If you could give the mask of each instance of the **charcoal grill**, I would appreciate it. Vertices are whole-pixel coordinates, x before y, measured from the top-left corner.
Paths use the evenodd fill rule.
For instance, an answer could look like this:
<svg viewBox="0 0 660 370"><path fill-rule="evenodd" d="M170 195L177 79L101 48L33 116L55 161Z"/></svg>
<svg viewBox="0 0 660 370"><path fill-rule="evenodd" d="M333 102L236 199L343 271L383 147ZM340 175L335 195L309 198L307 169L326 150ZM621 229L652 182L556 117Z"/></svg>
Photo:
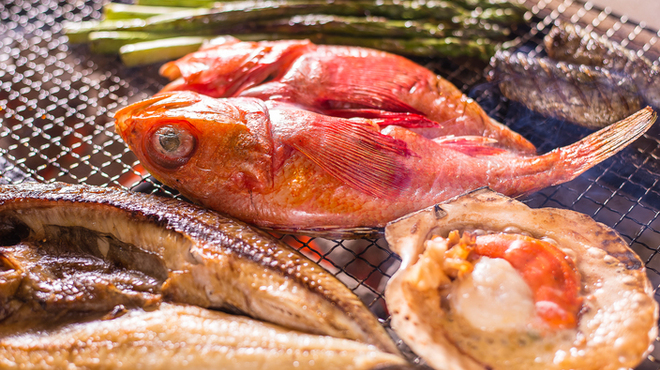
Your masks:
<svg viewBox="0 0 660 370"><path fill-rule="evenodd" d="M179 197L177 192L161 185L148 175L114 130L112 114L116 109L154 94L167 82L157 74L157 66L124 68L116 58L92 55L86 47L69 45L61 32L61 22L100 18L103 2L76 0L16 0L0 3L0 172L0 182L15 183L32 180L47 182L58 181L120 187L174 197ZM654 288L660 284L660 133L657 125L623 152L588 171L572 182L540 191L521 199L531 207L555 207L580 211L617 230L645 262ZM388 317L382 293L386 283L399 266L400 259L389 251L383 239L331 240L283 234L282 239L330 271L357 293L387 327ZM518 48L533 55L542 54L541 39L556 19L567 20L606 35L658 63L660 53L659 32L591 4L572 0L519 0L530 9L531 27L515 31ZM571 124L537 115L501 97L496 87L484 80L484 66L470 62L419 60L425 65L444 76L482 104L492 116L510 126L534 143L542 152L577 141L590 132ZM660 369L660 345L656 344L656 349L637 369Z"/></svg>

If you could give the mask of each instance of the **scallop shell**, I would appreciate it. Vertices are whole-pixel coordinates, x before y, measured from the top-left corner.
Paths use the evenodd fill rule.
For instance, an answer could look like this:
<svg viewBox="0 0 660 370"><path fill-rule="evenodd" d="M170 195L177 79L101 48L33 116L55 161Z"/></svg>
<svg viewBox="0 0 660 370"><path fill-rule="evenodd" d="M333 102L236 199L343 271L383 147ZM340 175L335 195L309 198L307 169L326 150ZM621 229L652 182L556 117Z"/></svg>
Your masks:
<svg viewBox="0 0 660 370"><path fill-rule="evenodd" d="M574 211L551 208L533 209L520 202L484 188L403 217L388 224L384 235L391 248L402 260L401 266L388 283L384 294L392 317L391 326L403 341L431 366L437 369L613 369L634 367L653 349L652 344L658 333L658 303L654 300L652 286L646 275L644 264L617 232L585 215ZM418 262L425 247L424 242L433 235L447 236L451 230L481 230L523 233L555 243L573 259L581 276L581 295L584 301L577 328L525 337L525 333L486 333L475 328L467 329L470 338L464 341L451 339L456 336L447 322L447 308L437 303L442 300L429 294L441 294L436 291L422 291L407 283L411 277L411 268Z"/></svg>

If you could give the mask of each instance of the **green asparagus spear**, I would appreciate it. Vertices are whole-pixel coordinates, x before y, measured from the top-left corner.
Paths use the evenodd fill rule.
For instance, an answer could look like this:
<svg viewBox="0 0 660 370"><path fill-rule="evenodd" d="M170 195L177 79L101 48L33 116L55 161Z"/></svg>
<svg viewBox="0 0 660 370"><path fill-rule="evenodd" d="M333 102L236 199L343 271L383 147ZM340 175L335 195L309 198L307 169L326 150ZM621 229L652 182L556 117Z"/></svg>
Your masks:
<svg viewBox="0 0 660 370"><path fill-rule="evenodd" d="M132 44L149 41L172 38L181 36L183 35L173 34L159 33L120 31L104 31L100 32L93 32L89 34L89 41L90 49L94 54L115 55L119 54L120 47L128 44ZM206 37L211 37L210 35Z"/></svg>
<svg viewBox="0 0 660 370"><path fill-rule="evenodd" d="M461 39L452 37L442 38L421 38L407 39L385 38L369 38L318 34L310 38L311 41L321 44L338 44L367 47L404 55L418 57L468 57L488 61L497 49L499 44L489 40L479 39L473 40Z"/></svg>
<svg viewBox="0 0 660 370"><path fill-rule="evenodd" d="M473 10L477 8L486 9L490 8L499 9L510 9L521 16L529 10L522 5L508 0L447 0L444 2L450 5L465 8L463 9ZM245 0L136 0L135 3L139 5L162 6L189 7L205 7L210 8L220 6L224 3L232 3L241 2ZM385 0L359 0L360 2L369 3L373 6L377 6L384 5L388 6L393 5L401 5L402 9L409 7L434 7L438 6L439 1L429 1L419 0L407 1ZM289 1L307 2L307 0L291 0ZM261 0L262 2L267 0Z"/></svg>
<svg viewBox="0 0 660 370"><path fill-rule="evenodd" d="M527 8L515 0L451 0L451 2L461 6L467 9L474 9L479 8L486 9L490 8L499 9L512 9L516 12L522 14L526 13L528 10Z"/></svg>
<svg viewBox="0 0 660 370"><path fill-rule="evenodd" d="M352 16L362 16L369 15L401 20L426 19L446 20L458 16L463 18L469 17L471 12L478 10L477 17L486 17L495 21L506 23L517 23L522 22L526 9L520 6L514 6L470 7L465 8L458 4L450 1L420 0L314 0L310 1L296 0L251 0L229 1L197 0L186 1L180 0L138 0L138 5L148 5L207 8L220 9L233 9L266 8L270 6L282 9L292 7L300 9L300 12L294 14L326 14ZM487 4L489 0L472 0L482 4Z"/></svg>
<svg viewBox="0 0 660 370"><path fill-rule="evenodd" d="M156 6L148 6L108 2L103 7L103 15L106 20L115 20L136 18L143 19L149 18L154 16L171 14L181 12L189 11L190 7L178 7Z"/></svg>
<svg viewBox="0 0 660 370"><path fill-rule="evenodd" d="M176 26L176 22L184 22L191 17L203 13L207 13L209 9L189 9L185 13L179 12L171 14L155 16L145 19L136 18L112 20L104 20L100 21L96 20L77 22L65 22L63 26L63 31L67 35L69 43L76 44L89 42L89 34L93 32L127 31L138 32L167 33L173 33L180 32ZM190 32L195 32L193 28Z"/></svg>
<svg viewBox="0 0 660 370"><path fill-rule="evenodd" d="M504 9L496 8L489 8L485 9L477 8L470 13L469 16L464 16L461 18L472 19L478 19L488 21L493 23L510 24L519 24L524 22L524 14L517 13L514 9L508 8Z"/></svg>
<svg viewBox="0 0 660 370"><path fill-rule="evenodd" d="M434 38L399 39L393 38L371 38L317 34L306 37L302 35L284 35L272 33L268 34L256 34L234 35L244 41L253 40L276 40L284 38L308 38L312 41L319 44L336 44L367 47L404 55L416 57L467 57L479 59L486 61L495 53L499 44L488 40L479 39L475 40L467 40L449 37L440 39ZM199 48L205 41L213 42L210 38L200 37L180 37L172 39L163 39L126 45L120 48L120 56L123 63L130 67L153 63L160 63L181 57Z"/></svg>
<svg viewBox="0 0 660 370"><path fill-rule="evenodd" d="M173 14L156 16L145 19L136 19L91 21L65 24L64 30L72 43L87 42L89 33L103 31L130 31L172 33L189 34L195 32L206 32L225 33L230 31L235 27L247 22L267 20L305 14L318 13L352 16L361 15L368 12L393 18L386 13L394 7L389 8L383 5L371 8L367 7L368 2L352 1L344 2L340 0L330 3L319 1L301 3L289 0L278 0L269 2L239 1L231 3L225 3L221 8L207 9L192 9L187 12L177 12ZM485 19L494 19L500 23L506 17L508 12L490 12L475 10L470 15L458 14L458 10L437 11L441 6L431 8L428 2L426 8L406 8L412 12L418 12L417 16L443 18L445 22L449 22L458 25L477 23ZM434 9L434 13L427 12L428 9ZM400 11L397 15L405 17ZM437 4L447 4L441 2Z"/></svg>
<svg viewBox="0 0 660 370"><path fill-rule="evenodd" d="M487 25L483 22L479 24L472 24L464 23L458 26L451 23L433 23L427 22L390 20L380 17L353 17L313 14L297 16L289 18L251 22L243 25L233 33L252 33L256 32L286 34L299 33L306 34L321 33L331 35L344 35L356 37L416 38L436 38L455 37L468 39L487 38L498 40L506 38L510 33L509 29L496 24Z"/></svg>
<svg viewBox="0 0 660 370"><path fill-rule="evenodd" d="M224 1L208 0L136 0L133 2L137 5L152 6L184 7L199 8L210 8L214 7L216 3L221 3Z"/></svg>
<svg viewBox="0 0 660 370"><path fill-rule="evenodd" d="M203 37L198 37L191 36L187 37L178 37L148 41L125 45L120 48L120 57L124 65L131 67L157 63L175 59L197 50L207 38Z"/></svg>
<svg viewBox="0 0 660 370"><path fill-rule="evenodd" d="M322 15L308 15L289 18L246 23L228 30L233 35L264 33L280 35L284 38L305 37L319 33L330 35L339 35L357 37L411 38L443 38L450 37L466 39L482 39L486 38L496 41L502 41L508 36L509 30L496 25L486 28L482 25L474 26L466 25L458 29L449 28L442 24L435 24L412 21L394 21L376 17L349 17ZM180 33L163 33L124 31L106 31L89 33L90 48L93 52L101 54L117 54L121 46L128 44L180 36L205 36L210 37L214 35L211 31L204 34L193 32L188 34Z"/></svg>
<svg viewBox="0 0 660 370"><path fill-rule="evenodd" d="M319 6L320 2L312 4L291 3L286 0L280 0L258 5L253 1L244 1L233 3L227 3L220 8L208 9L200 8L190 9L186 13L182 12L160 15L144 19L134 18L130 19L75 22L66 22L63 28L71 43L81 43L88 42L89 33L105 31L127 31L161 33L186 33L212 31L220 33L244 22L303 14L309 9L314 9L314 5Z"/></svg>

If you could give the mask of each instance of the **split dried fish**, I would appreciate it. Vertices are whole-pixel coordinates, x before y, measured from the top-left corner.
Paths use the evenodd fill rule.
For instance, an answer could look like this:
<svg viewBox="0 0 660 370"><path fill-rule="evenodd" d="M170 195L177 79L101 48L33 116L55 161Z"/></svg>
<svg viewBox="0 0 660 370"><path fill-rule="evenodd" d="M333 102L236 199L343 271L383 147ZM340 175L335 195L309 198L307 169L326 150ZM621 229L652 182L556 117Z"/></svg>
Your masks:
<svg viewBox="0 0 660 370"><path fill-rule="evenodd" d="M349 289L329 273L296 251L266 234L218 214L182 201L115 189L80 185L27 183L22 185L0 186L0 276L0 316L5 324L15 319L38 316L45 322L63 315L89 311L107 314L115 304L129 307L149 307L161 300L240 312L256 318L305 332L357 340L375 345L388 352L398 353L396 346L372 313ZM81 269L93 270L96 275L75 276ZM114 305L104 301L113 298Z"/></svg>
<svg viewBox="0 0 660 370"><path fill-rule="evenodd" d="M381 370L410 369L404 360L398 356L380 351L374 346L344 339L301 333L248 318L205 309L196 306L162 303L159 308L150 310L133 309L120 316L109 319L72 323L48 330L18 332L9 336L0 337L0 366L4 369L179 369L270 370L293 369Z"/></svg>
<svg viewBox="0 0 660 370"><path fill-rule="evenodd" d="M609 125L633 113L641 108L642 102L635 83L630 77L601 68L555 61L547 58L534 58L522 53L514 53L498 51L491 61L492 68L489 72L488 80L497 82L503 95L509 99L523 104L530 109L545 115L565 119L583 126L596 129Z"/></svg>
<svg viewBox="0 0 660 370"><path fill-rule="evenodd" d="M551 58L567 62L599 67L610 70L611 73L616 73L631 79L646 102L656 107L660 107L660 67L653 64L650 60L619 44L593 32L589 32L580 26L563 22L558 22L544 39L544 43L547 53Z"/></svg>

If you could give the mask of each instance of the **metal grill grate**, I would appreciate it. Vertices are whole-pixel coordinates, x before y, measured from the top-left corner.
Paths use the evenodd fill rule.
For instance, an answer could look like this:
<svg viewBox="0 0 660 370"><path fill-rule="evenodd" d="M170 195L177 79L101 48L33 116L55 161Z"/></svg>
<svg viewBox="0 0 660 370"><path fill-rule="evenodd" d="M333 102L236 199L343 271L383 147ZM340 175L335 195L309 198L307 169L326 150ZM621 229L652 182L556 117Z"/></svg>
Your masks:
<svg viewBox="0 0 660 370"><path fill-rule="evenodd" d="M148 175L114 130L112 112L130 103L149 97L160 89L166 81L157 74L157 65L141 68L125 68L113 57L92 56L86 48L69 45L61 32L61 22L100 18L102 2L55 0L33 1L17 0L0 4L0 171L0 182L19 183L28 177L41 182L59 181L123 187L138 191L177 196L176 192L160 185ZM646 263L654 288L660 285L660 150L660 133L657 125L644 137L616 156L593 168L572 182L540 191L522 200L532 207L558 207L582 212L617 230ZM390 252L383 239L333 240L285 235L284 240L333 273L358 294L387 325L387 313L382 293L387 280L399 266L400 260ZM542 152L577 141L589 131L558 120L544 118L500 97L497 88L483 80L484 65L420 60L424 64L448 79L480 102L492 116L507 124L534 143ZM555 19L565 19L605 34L655 61L660 57L659 33L585 2L569 0L518 0L529 7L532 18L531 28L517 31L520 48L533 54L542 54L541 39ZM639 369L660 369L660 344Z"/></svg>

